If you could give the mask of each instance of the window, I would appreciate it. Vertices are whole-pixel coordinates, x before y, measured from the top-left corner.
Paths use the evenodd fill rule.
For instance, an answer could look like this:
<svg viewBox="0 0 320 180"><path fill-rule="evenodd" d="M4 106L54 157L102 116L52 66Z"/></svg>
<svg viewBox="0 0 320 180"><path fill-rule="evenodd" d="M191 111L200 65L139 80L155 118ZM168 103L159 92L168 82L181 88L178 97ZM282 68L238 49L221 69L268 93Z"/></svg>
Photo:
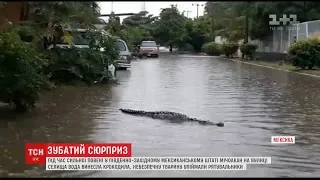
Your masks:
<svg viewBox="0 0 320 180"><path fill-rule="evenodd" d="M156 42L152 41L150 42L143 42L141 43L141 47L157 47L157 46Z"/></svg>
<svg viewBox="0 0 320 180"><path fill-rule="evenodd" d="M126 51L126 47L124 43L121 41L117 41L116 45L116 49L119 51Z"/></svg>

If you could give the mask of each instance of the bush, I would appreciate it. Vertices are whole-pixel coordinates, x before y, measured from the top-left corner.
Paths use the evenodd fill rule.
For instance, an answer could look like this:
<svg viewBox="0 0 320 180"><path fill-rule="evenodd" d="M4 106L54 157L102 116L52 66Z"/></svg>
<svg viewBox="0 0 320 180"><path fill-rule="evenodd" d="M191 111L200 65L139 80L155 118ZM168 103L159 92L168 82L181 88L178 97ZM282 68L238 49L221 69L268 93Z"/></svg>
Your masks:
<svg viewBox="0 0 320 180"><path fill-rule="evenodd" d="M62 48L56 47L50 50L49 52L52 60L49 67L48 73L52 74L51 80L57 83L68 84L74 82L81 81L90 84L97 82L98 83L106 82L111 80L111 75L108 69L108 65L112 64L116 65L115 61L118 55L115 46L115 40L111 37L105 36L98 32L90 32L89 35L89 48L78 48L74 47L70 48ZM100 51L101 47L104 51L102 52Z"/></svg>
<svg viewBox="0 0 320 180"><path fill-rule="evenodd" d="M179 51L186 51L191 52L195 52L195 50L193 46L191 44L187 43L185 44L184 44L182 48L179 48Z"/></svg>
<svg viewBox="0 0 320 180"><path fill-rule="evenodd" d="M49 84L47 75L43 74L43 68L47 66L48 61L40 54L35 43L31 42L26 42L22 41L19 35L21 32L16 29L13 29L8 32L0 34L0 101L7 103L14 103L18 111L26 111L29 107L34 107L36 99L38 100L40 91L44 88L47 88ZM28 40L31 41L30 37Z"/></svg>
<svg viewBox="0 0 320 180"><path fill-rule="evenodd" d="M222 53L222 49L220 44L213 42L209 42L211 43L207 43L202 46L202 51L207 54L211 56L218 56Z"/></svg>
<svg viewBox="0 0 320 180"><path fill-rule="evenodd" d="M253 56L255 52L258 47L257 45L251 44L242 44L240 47L241 52L247 57L249 57L252 61L253 57Z"/></svg>
<svg viewBox="0 0 320 180"><path fill-rule="evenodd" d="M236 53L239 47L240 46L236 43L224 43L222 46L222 50L224 54L228 57L233 57L233 54Z"/></svg>
<svg viewBox="0 0 320 180"><path fill-rule="evenodd" d="M315 64L319 64L320 50L320 40L315 38L313 39L308 39L299 41L293 44L289 47L288 54L291 60L293 65L299 68L299 67L303 69L307 67L311 70L313 68Z"/></svg>
<svg viewBox="0 0 320 180"><path fill-rule="evenodd" d="M79 80L91 84L91 83L108 82L112 78L111 74L108 70L108 66L112 64L116 66L116 60L118 56L115 39L110 36L105 35L100 32L89 32L89 48L54 48L50 50L45 54L41 54L36 42L39 38L29 29L25 27L11 28L8 32L0 34L0 101L7 103L13 103L18 111L25 111L35 106L35 101L39 99L39 95L42 90L49 88L51 84L49 78L59 83L76 81Z"/></svg>

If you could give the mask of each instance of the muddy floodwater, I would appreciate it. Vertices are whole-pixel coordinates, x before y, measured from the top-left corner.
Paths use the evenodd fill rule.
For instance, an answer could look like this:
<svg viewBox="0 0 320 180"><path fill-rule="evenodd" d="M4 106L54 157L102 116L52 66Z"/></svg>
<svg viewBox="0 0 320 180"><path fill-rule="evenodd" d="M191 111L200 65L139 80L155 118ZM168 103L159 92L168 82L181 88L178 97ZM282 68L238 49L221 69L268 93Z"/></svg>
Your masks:
<svg viewBox="0 0 320 180"><path fill-rule="evenodd" d="M33 176L86 177L140 177L167 177L172 176L179 177L229 177L233 176L244 177L315 177L320 175L320 79L226 60L198 55L179 55L161 54L158 59L153 58L133 61L131 70L116 72L120 84L112 86L70 87L61 88L44 94L35 111L26 115L15 115L3 107L0 111L0 176ZM272 157L272 165L248 165L246 171L116 171L46 172L43 166L24 165L24 145L27 142L126 142L132 143L133 151L133 156L163 157L170 156L198 156L216 157L220 156L247 157ZM174 111L186 114L190 116L214 122L224 122L226 127L207 126L191 123L174 123L174 122L127 115L120 112L118 108L126 108L146 110ZM271 136L295 136L297 144L271 144Z"/></svg>

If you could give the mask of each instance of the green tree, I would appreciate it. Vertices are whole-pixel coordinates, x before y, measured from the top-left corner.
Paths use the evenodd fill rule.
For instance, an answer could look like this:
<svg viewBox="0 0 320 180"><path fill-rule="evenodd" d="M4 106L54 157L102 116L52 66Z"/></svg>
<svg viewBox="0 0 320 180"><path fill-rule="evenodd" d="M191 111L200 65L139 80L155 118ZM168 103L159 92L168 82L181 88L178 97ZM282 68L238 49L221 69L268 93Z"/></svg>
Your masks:
<svg viewBox="0 0 320 180"><path fill-rule="evenodd" d="M186 24L187 37L185 39L186 43L190 44L194 49L196 52L201 51L201 49L202 45L206 42L209 42L211 39L211 32L210 19L205 17L199 17L198 19L192 20L189 19Z"/></svg>
<svg viewBox="0 0 320 180"><path fill-rule="evenodd" d="M29 108L34 106L35 102L39 97L39 93L45 88L49 87L48 79L48 75L44 73L43 69L48 66L48 59L45 59L43 55L39 53L35 42L24 42L19 35L18 29L12 29L7 32L0 34L0 53L1 51L0 60L0 101L7 103L14 103L18 111L25 111Z"/></svg>
<svg viewBox="0 0 320 180"><path fill-rule="evenodd" d="M138 13L138 14L130 16L124 19L122 23L124 26L129 27L145 26L149 26L156 21L158 17L155 17L147 12L148 11L142 11Z"/></svg>
<svg viewBox="0 0 320 180"><path fill-rule="evenodd" d="M151 15L146 11L142 11L137 14L128 17L123 20L122 25L121 23L112 19L110 19L107 26L106 25L106 30L110 32L111 34L120 38L126 41L130 49L132 50L134 46L138 45L141 41L146 40L153 40L152 34L153 30L154 30L153 25L157 17L153 17L153 15Z"/></svg>
<svg viewBox="0 0 320 180"><path fill-rule="evenodd" d="M8 30L0 35L0 101L8 103L14 103L19 110L26 110L30 107L34 107L35 103L39 96L40 91L52 84L48 81L61 76L63 81L67 79L74 80L78 80L89 83L110 81L110 74L108 70L108 65L112 64L117 57L117 52L115 48L115 40L109 36L97 31L90 31L93 27L92 23L98 19L99 13L99 7L96 2L92 1L80 2L59 2L26 2L29 9L27 17L27 21L23 22L23 26L13 27L9 27ZM81 28L88 29L88 49L70 48L61 48L55 47L48 52L46 46L40 51L39 46L39 40L44 40L47 46L53 44L61 38L66 43L73 44L73 37L80 32L69 30L75 28L78 24Z"/></svg>
<svg viewBox="0 0 320 180"><path fill-rule="evenodd" d="M205 8L205 16L208 17L213 18L213 21L214 25L212 26L213 30L212 30L215 36L221 36L225 37L230 41L237 41L243 38L244 36L245 8L245 2L207 2Z"/></svg>
<svg viewBox="0 0 320 180"><path fill-rule="evenodd" d="M46 37L45 46L46 47L54 43L54 38L62 38L71 45L72 43L72 35L68 32L64 31L64 29L71 29L74 22L81 24L81 28L93 28L92 24L97 18L100 14L100 10L97 2L93 1L77 2L58 1L56 2L28 2L29 12L27 19L24 23L24 25L27 25L35 29L39 36Z"/></svg>
<svg viewBox="0 0 320 180"><path fill-rule="evenodd" d="M280 17L284 14L297 14L298 21L302 22L306 21L317 20L319 16L320 11L320 7L319 3L308 1L282 2L261 2L253 1L249 3L248 11L249 9L249 36L254 39L257 38L263 38L271 33L270 29L269 20L270 22L269 14L275 14ZM216 35L221 35L227 37L232 40L235 40L241 38L241 34L244 38L245 12L247 10L246 5L247 2L207 2L205 8L205 16L214 18Z"/></svg>
<svg viewBox="0 0 320 180"><path fill-rule="evenodd" d="M155 29L153 33L154 37L158 40L164 42L165 44L172 45L182 46L183 45L187 35L186 26L187 19L183 15L179 13L178 9L174 6L169 7L171 8L166 8L161 11L159 20L155 22Z"/></svg>

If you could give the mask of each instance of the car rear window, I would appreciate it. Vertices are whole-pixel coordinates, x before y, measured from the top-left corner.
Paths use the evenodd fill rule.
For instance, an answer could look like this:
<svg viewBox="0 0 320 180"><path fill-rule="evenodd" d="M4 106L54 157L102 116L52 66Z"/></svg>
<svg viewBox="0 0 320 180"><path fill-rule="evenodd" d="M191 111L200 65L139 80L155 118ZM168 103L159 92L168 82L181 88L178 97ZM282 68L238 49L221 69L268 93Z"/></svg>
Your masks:
<svg viewBox="0 0 320 180"><path fill-rule="evenodd" d="M126 51L126 47L124 43L121 41L117 41L116 45L116 49L119 51Z"/></svg>
<svg viewBox="0 0 320 180"><path fill-rule="evenodd" d="M141 45L141 47L157 47L157 46L156 42L142 42Z"/></svg>

